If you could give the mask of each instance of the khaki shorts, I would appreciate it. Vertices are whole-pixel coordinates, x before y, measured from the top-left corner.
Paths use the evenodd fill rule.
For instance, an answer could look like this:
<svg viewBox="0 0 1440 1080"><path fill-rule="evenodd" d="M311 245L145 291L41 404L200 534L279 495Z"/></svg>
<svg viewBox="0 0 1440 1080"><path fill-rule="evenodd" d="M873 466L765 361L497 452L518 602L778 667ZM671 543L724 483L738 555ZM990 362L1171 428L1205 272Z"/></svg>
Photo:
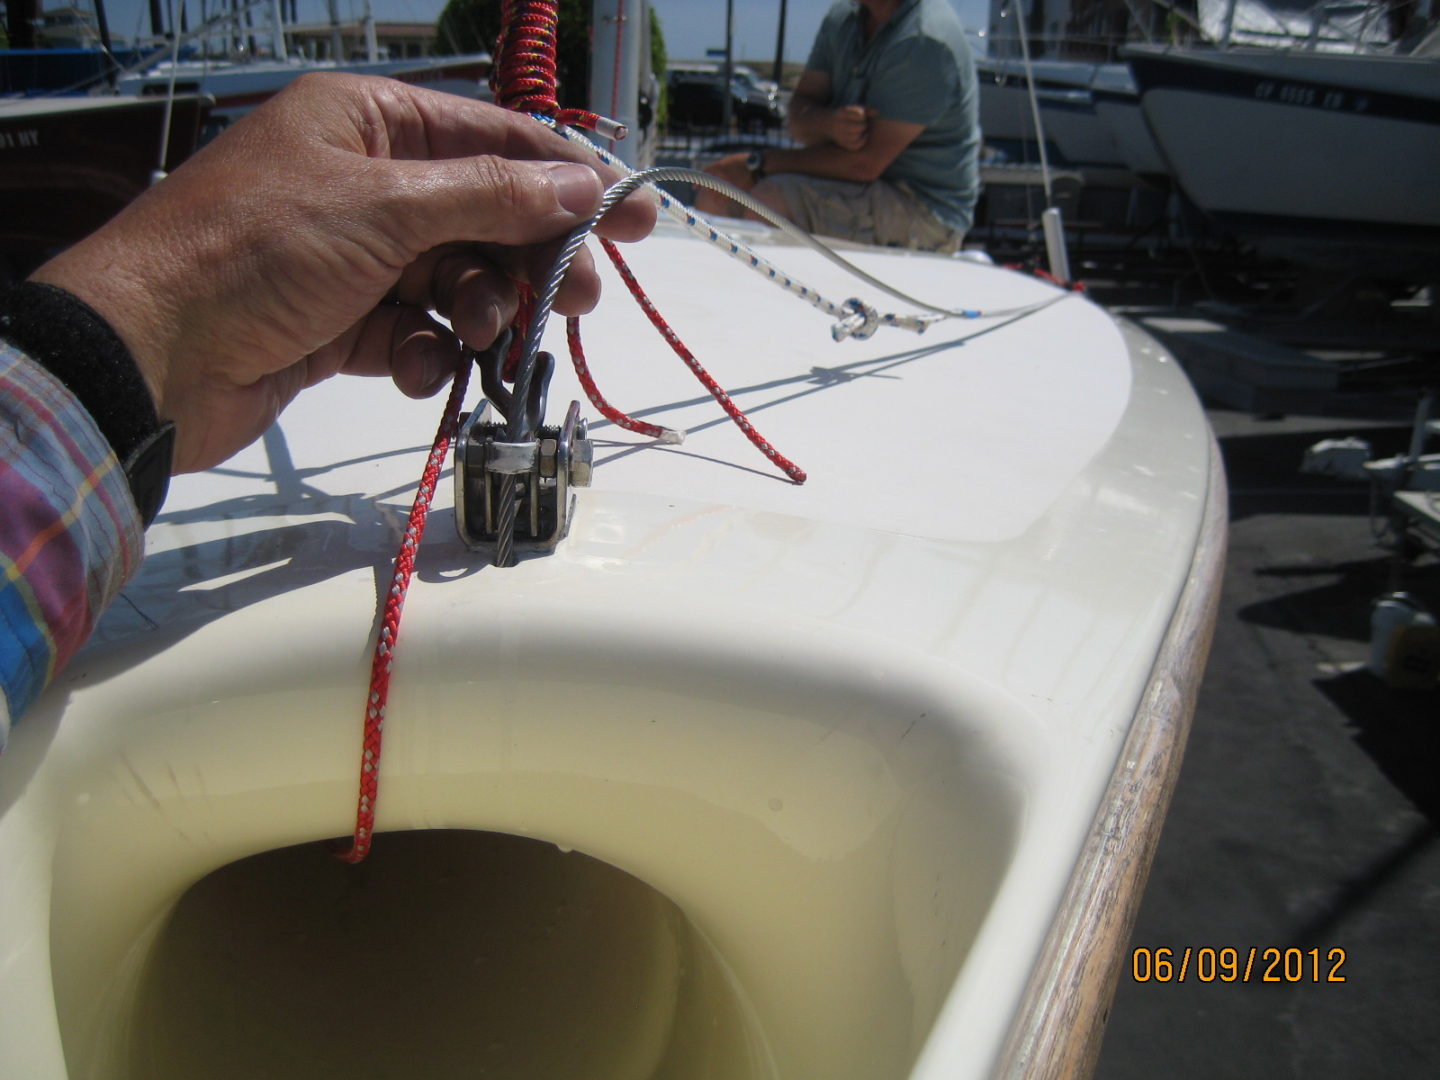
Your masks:
<svg viewBox="0 0 1440 1080"><path fill-rule="evenodd" d="M909 185L881 180L867 183L814 177L796 173L778 173L767 176L761 183L774 185L783 195L791 211L791 221L810 233L876 245L945 253L959 252L965 234L941 223Z"/></svg>

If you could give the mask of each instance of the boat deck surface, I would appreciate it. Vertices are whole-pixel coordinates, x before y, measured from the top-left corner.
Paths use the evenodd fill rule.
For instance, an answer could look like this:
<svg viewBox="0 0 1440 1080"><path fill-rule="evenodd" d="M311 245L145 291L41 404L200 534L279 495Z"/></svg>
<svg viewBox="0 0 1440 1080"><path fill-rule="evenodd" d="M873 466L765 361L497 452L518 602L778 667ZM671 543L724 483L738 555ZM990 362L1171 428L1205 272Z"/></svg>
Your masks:
<svg viewBox="0 0 1440 1080"><path fill-rule="evenodd" d="M982 920L913 1077L987 1076L1007 1053L1012 1074L1032 1075L1034 1044L1004 1048L1024 1002L1039 1002L1033 977L1075 980L1072 1014L1045 1018L1025 1038L1060 1032L1044 1075L1068 1075L1072 1038L1081 1056L1103 1009L1104 978L1064 966L1066 948L1114 955L1123 909L1143 883L1144 850L1109 858L1132 834L1149 836L1165 801L1191 675L1202 655L1221 481L1199 405L1175 362L1140 331L1116 323L1089 301L1027 277L965 262L870 252L865 267L915 295L980 310L1055 301L1021 316L940 323L921 338L888 329L870 341L832 343L829 320L695 242L668 233L629 252L656 303L771 442L811 473L803 487L787 482L736 432L610 280L602 312L587 321L586 352L602 389L618 406L689 432L676 448L596 423L596 484L581 495L570 537L556 553L497 570L459 544L443 482L409 599L388 728L392 767L426 777L429 687L464 687L552 634L573 661L587 632L596 648L665 670L664 657L699 647L721 666L783 673L814 702L852 677L900 699L937 703L914 738L947 737L1003 791L970 831L1006 849ZM147 539L148 563L54 695L76 693L59 746L107 715L106 694L145 693L178 664L209 672L221 654L238 660L188 691L213 704L262 676L332 696L358 672L395 542L438 415L438 403L404 402L382 384L338 379L304 396L256 446L202 477L181 478ZM861 292L805 250L772 251L785 268L839 299ZM1047 945L1078 884L1090 916ZM551 391L552 418L577 391L566 373ZM1162 746L1127 779L1145 749L1131 739L1160 730ZM274 738L293 728L281 716L255 717ZM378 828L437 827L384 815ZM1140 874L1113 879L1114 862ZM1123 828L1103 826L1118 805ZM546 340L563 353L560 326Z"/></svg>

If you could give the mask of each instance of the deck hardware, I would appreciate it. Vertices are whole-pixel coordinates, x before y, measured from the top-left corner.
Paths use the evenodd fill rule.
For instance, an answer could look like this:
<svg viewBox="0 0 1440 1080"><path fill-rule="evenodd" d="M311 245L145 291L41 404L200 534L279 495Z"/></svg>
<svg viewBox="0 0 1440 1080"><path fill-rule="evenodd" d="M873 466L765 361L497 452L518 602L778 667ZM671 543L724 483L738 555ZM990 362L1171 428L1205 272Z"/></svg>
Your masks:
<svg viewBox="0 0 1440 1080"><path fill-rule="evenodd" d="M518 502L513 541L517 551L550 551L566 536L574 504L573 488L590 486L593 452L578 402L571 402L561 426L536 426L534 439L517 442L507 441L507 423L499 419L493 402L489 401L463 422L456 441L454 467L456 521L461 540L473 550L500 546L501 499L510 491Z"/></svg>
<svg viewBox="0 0 1440 1080"><path fill-rule="evenodd" d="M507 421L514 419L513 395L505 386L502 377L504 363L515 333L507 327L489 349L475 355L475 362L480 371L481 385L486 398ZM555 362L552 353L541 352L536 355L534 372L527 395L526 411L526 425L529 431L538 430L542 423L546 409L549 382L554 372Z"/></svg>

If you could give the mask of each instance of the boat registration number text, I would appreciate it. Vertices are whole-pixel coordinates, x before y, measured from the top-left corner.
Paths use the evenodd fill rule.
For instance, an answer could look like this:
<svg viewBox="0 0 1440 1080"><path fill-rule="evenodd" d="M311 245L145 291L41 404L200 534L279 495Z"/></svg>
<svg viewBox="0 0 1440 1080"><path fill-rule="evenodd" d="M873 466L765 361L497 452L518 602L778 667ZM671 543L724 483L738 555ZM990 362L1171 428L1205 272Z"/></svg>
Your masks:
<svg viewBox="0 0 1440 1080"><path fill-rule="evenodd" d="M1258 100L1271 101L1298 106L1320 108L1333 111L1366 112L1369 106L1369 100L1365 95L1343 90L1306 84L1271 80L1263 80L1255 84L1254 95Z"/></svg>
<svg viewBox="0 0 1440 1080"><path fill-rule="evenodd" d="M0 149L25 149L38 147L40 142L38 129L17 129L19 130L6 131L0 130Z"/></svg>

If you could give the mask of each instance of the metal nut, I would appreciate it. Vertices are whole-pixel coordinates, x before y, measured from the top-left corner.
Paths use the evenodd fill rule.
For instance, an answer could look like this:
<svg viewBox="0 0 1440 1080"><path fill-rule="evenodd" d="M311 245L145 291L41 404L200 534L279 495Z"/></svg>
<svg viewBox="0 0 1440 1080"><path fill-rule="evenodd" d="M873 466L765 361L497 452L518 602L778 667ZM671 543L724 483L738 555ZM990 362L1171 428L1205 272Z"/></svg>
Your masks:
<svg viewBox="0 0 1440 1080"><path fill-rule="evenodd" d="M593 444L586 438L577 438L571 443L569 458L570 484L575 487L587 487L591 485L593 460Z"/></svg>

